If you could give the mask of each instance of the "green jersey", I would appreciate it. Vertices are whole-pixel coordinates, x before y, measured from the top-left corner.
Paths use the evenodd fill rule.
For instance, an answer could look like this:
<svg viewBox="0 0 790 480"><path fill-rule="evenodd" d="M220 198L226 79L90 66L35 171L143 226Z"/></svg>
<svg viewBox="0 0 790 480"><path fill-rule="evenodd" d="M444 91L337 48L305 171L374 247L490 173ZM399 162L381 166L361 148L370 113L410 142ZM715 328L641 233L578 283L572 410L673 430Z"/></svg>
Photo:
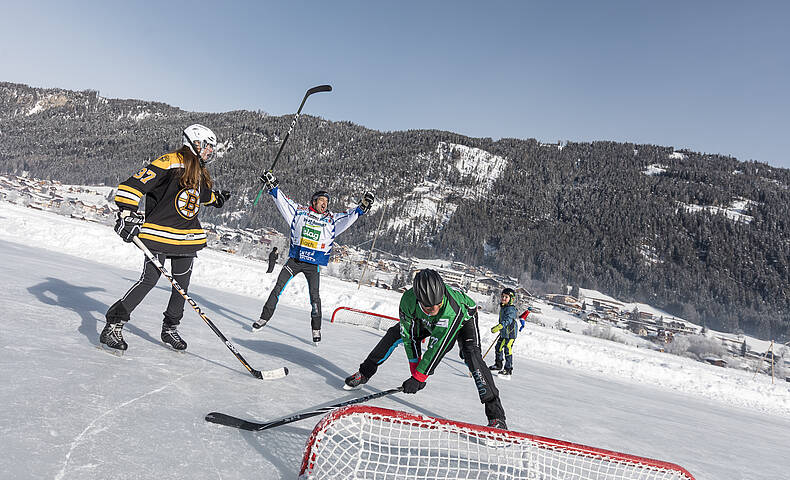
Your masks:
<svg viewBox="0 0 790 480"><path fill-rule="evenodd" d="M456 336L464 323L471 315L468 311L476 307L475 302L465 294L450 287L445 284L446 291L444 297L443 302L438 314L434 316L428 316L418 304L413 289L406 290L401 298L399 311L401 335L408 359L411 363L413 375L419 380L423 381L432 373L443 357L452 346ZM429 338L428 344L425 354L421 355L421 339Z"/></svg>

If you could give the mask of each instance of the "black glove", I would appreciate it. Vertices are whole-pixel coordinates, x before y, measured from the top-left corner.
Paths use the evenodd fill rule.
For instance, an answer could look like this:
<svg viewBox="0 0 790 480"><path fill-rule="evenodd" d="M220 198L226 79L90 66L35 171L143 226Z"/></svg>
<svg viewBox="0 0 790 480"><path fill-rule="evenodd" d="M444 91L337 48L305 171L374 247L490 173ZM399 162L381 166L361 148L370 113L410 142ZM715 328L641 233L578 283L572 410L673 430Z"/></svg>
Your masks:
<svg viewBox="0 0 790 480"><path fill-rule="evenodd" d="M264 184L268 191L270 191L278 186L279 182L270 170L261 175L259 180Z"/></svg>
<svg viewBox="0 0 790 480"><path fill-rule="evenodd" d="M410 394L414 394L425 387L426 383L418 380L412 376L405 381L402 386L404 393Z"/></svg>
<svg viewBox="0 0 790 480"><path fill-rule="evenodd" d="M141 225L144 223L144 215L134 211L126 209L122 209L117 213L116 224L114 229L124 241L128 243L133 241L133 238L139 234Z"/></svg>
<svg viewBox="0 0 790 480"><path fill-rule="evenodd" d="M359 207L364 211L362 212L367 213L371 208L375 198L373 192L364 192L363 198L360 202Z"/></svg>
<svg viewBox="0 0 790 480"><path fill-rule="evenodd" d="M225 202L229 199L231 195L231 191L218 190L214 190L213 193L215 197L215 200L213 204L216 208L222 208Z"/></svg>

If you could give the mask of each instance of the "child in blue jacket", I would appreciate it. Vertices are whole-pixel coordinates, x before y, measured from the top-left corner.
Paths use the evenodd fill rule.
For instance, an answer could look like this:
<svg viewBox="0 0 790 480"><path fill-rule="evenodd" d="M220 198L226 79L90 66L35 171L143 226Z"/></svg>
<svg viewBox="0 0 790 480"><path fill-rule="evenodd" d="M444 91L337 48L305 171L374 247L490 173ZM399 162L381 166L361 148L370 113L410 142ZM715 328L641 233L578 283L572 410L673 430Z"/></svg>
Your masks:
<svg viewBox="0 0 790 480"><path fill-rule="evenodd" d="M489 370L497 370L500 378L507 379L511 379L513 362L512 355L513 345L517 336L519 329L516 321L518 317L517 311L514 305L516 297L515 291L510 288L504 288L501 294L499 318L499 323L491 329L492 333L501 332L496 345L495 351L496 357L494 365L489 366ZM524 325L524 319L520 317L521 329Z"/></svg>

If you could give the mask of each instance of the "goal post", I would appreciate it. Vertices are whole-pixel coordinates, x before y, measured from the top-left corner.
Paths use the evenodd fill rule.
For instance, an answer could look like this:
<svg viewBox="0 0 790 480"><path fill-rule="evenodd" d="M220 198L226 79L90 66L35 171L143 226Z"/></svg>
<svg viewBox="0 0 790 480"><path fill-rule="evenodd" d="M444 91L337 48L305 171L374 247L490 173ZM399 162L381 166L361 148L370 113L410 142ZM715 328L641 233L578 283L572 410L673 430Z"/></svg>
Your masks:
<svg viewBox="0 0 790 480"><path fill-rule="evenodd" d="M366 311L349 307L342 306L335 309L331 318L331 323L339 323L366 327L378 330L385 331L389 329L395 323L399 322L398 318L393 317L373 312Z"/></svg>
<svg viewBox="0 0 790 480"><path fill-rule="evenodd" d="M303 480L340 479L434 479L439 478L472 479L611 480L639 479L644 480L695 480L689 472L675 464L523 433L498 429L364 405L355 405L334 410L317 424L307 442L299 477Z"/></svg>

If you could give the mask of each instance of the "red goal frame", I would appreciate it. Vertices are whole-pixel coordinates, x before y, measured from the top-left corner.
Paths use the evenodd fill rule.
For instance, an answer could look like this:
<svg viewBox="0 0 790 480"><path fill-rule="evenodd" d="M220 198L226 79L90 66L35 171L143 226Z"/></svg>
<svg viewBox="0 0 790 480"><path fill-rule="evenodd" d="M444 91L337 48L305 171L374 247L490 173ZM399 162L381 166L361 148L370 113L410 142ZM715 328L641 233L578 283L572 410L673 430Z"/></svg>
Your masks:
<svg viewBox="0 0 790 480"><path fill-rule="evenodd" d="M357 414L370 414L382 417L382 421L419 426L429 429L436 429L443 425L457 427L467 431L468 435L484 439L500 441L504 438L515 439L524 439L549 449L563 451L571 454L594 459L611 459L619 462L650 467L660 470L676 472L683 480L694 480L692 474L682 467L673 463L627 454L515 431L508 431L477 425L432 417L365 405L354 405L333 410L316 425L307 442L299 475L302 479L314 469L317 456L318 436L334 422L342 417Z"/></svg>

